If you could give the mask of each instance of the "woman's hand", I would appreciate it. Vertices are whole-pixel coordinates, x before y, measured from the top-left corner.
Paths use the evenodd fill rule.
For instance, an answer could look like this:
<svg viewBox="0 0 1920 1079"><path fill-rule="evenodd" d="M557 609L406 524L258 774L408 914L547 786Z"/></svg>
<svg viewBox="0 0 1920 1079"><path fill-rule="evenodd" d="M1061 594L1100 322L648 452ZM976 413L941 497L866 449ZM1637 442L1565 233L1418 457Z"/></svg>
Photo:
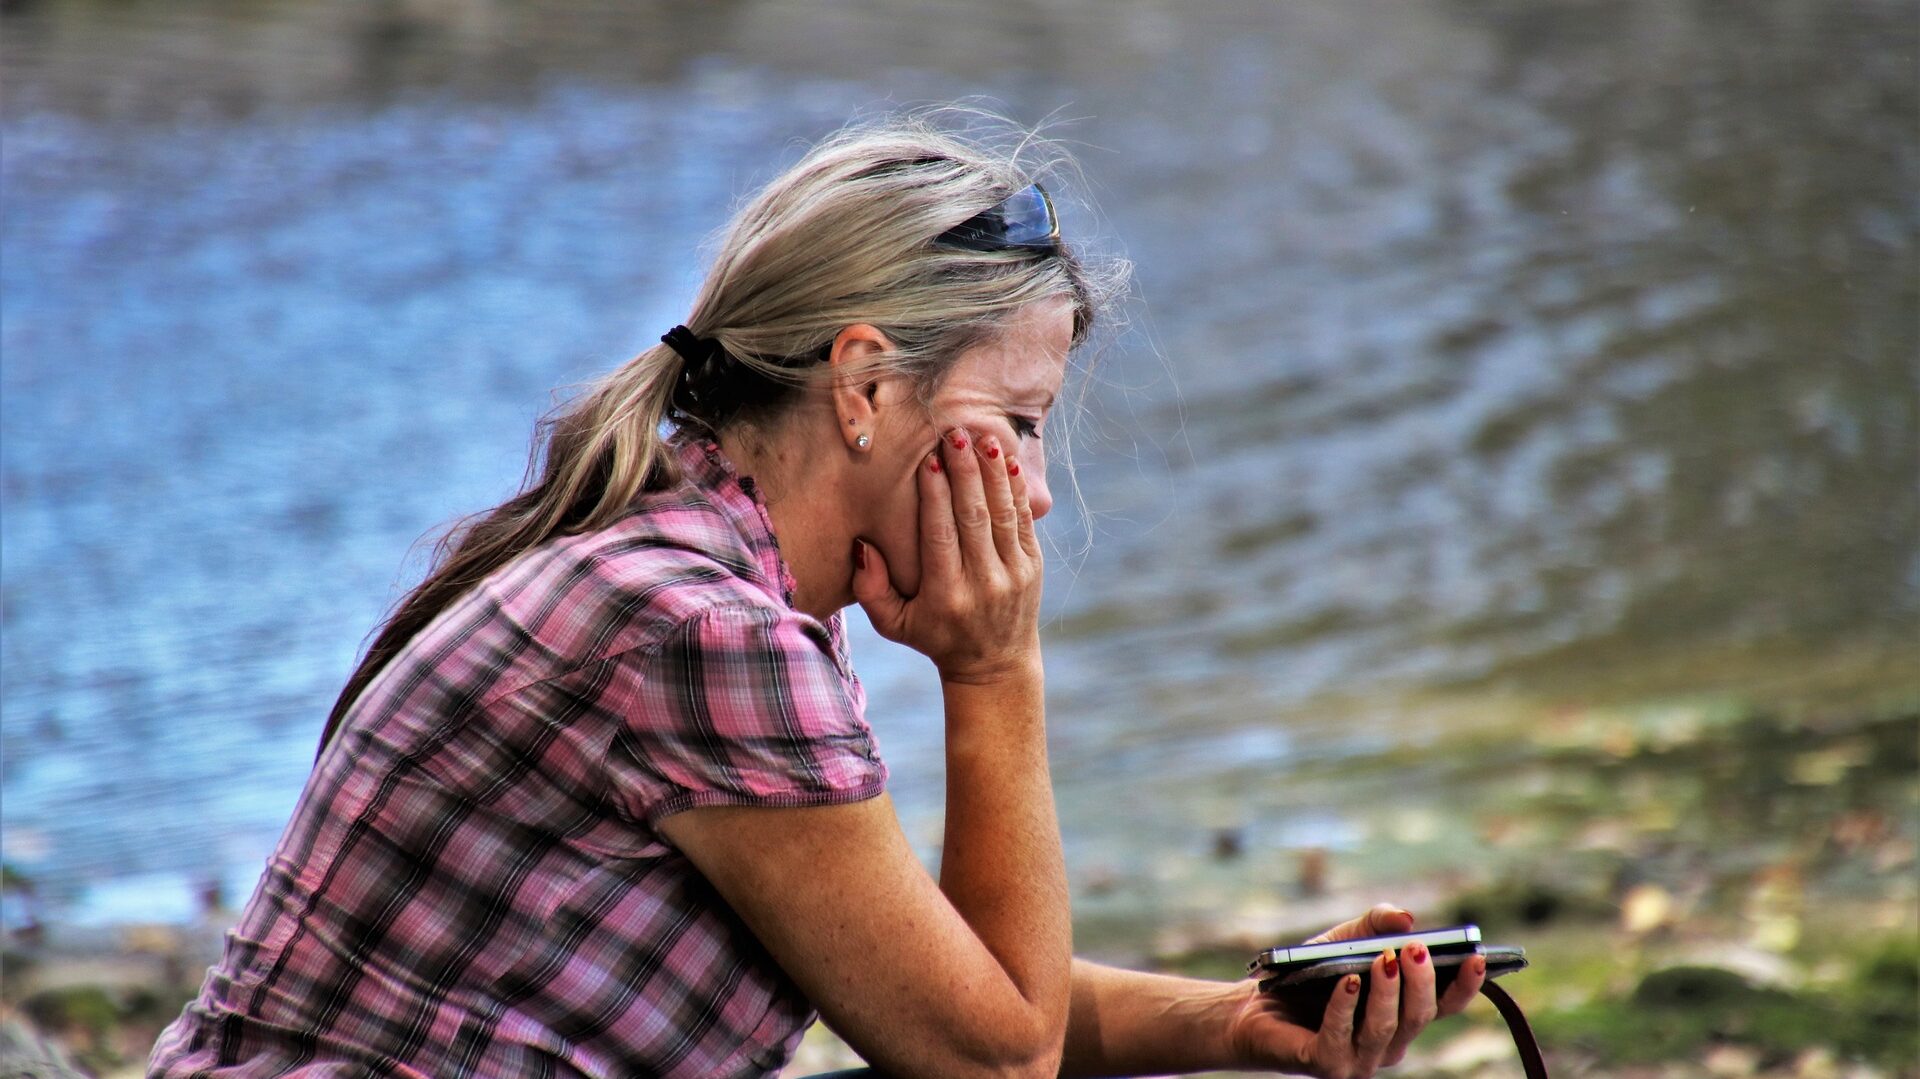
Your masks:
<svg viewBox="0 0 1920 1079"><path fill-rule="evenodd" d="M917 594L908 599L893 589L884 559L876 547L856 540L853 593L881 635L929 656L946 681L980 683L1035 673L1039 654L1038 615L1044 565L1024 480L996 437L977 438L962 428L950 431L916 470L920 497L921 583Z"/></svg>
<svg viewBox="0 0 1920 1079"><path fill-rule="evenodd" d="M1434 968L1424 948L1416 943L1391 957L1385 953L1375 959L1370 975L1372 987L1364 1014L1356 1015L1359 978L1353 974L1336 987L1317 1032L1284 1020L1278 1003L1259 991L1256 979L1247 980L1248 992L1231 1022L1229 1038L1236 1056L1252 1066L1323 1077L1372 1077L1378 1068L1399 1064L1412 1040L1435 1018L1456 1014L1469 1005L1485 979L1484 959L1469 959L1446 994L1436 1001ZM1314 943L1412 931L1413 915L1382 903L1360 917L1336 927L1307 942Z"/></svg>

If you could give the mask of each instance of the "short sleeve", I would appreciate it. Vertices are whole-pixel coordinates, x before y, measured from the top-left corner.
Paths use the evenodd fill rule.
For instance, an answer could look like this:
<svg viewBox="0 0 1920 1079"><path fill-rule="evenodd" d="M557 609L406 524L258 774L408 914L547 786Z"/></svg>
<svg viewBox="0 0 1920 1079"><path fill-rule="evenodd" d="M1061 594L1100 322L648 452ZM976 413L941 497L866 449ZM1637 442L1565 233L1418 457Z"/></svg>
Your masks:
<svg viewBox="0 0 1920 1079"><path fill-rule="evenodd" d="M851 675L835 662L830 639L819 622L777 608L742 606L714 608L684 621L638 660L620 729L628 790L619 792L629 811L650 825L676 812L707 805L813 806L857 801L880 794L888 772L877 756Z"/></svg>

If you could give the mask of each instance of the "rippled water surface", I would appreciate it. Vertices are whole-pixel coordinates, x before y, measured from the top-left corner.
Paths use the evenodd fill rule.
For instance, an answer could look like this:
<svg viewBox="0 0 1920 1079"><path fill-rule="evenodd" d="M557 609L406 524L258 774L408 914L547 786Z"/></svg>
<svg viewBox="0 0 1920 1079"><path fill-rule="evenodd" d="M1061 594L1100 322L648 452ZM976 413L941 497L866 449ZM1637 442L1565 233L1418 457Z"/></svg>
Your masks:
<svg viewBox="0 0 1920 1079"><path fill-rule="evenodd" d="M1916 19L1902 3L1053 3L868 9L818 3L608 4L11 3L0 18L1 348L4 355L4 853L83 919L175 917L207 877L244 894L298 794L324 712L382 609L422 570L423 532L510 494L549 392L617 364L685 315L709 235L738 199L856 111L970 94L1073 140L1085 172L1067 228L1139 267L1132 329L1099 357L1074 456L1088 514L1065 501L1053 520L1047 638L1055 767L1077 887L1159 898L1222 826L1269 851L1345 842L1344 807L1279 811L1287 763L1410 737L1410 694L1816 692L1844 701L1920 683L1920 350L1916 346ZM854 618L873 720L915 842L938 843L940 722L930 668Z"/></svg>

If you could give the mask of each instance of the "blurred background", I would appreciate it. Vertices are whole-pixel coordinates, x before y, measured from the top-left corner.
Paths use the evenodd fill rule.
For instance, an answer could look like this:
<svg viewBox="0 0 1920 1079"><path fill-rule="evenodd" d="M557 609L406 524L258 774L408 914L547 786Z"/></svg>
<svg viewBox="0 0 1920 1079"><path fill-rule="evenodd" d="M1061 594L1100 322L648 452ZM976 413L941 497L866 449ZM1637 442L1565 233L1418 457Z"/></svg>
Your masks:
<svg viewBox="0 0 1920 1079"><path fill-rule="evenodd" d="M711 235L740 200L849 118L962 98L1069 141L1085 175L1061 180L1070 236L1138 267L1129 327L1090 362L1072 457L1084 502L1053 514L1045 632L1054 769L1082 954L1130 965L1236 978L1253 950L1314 932L1384 899L1528 948L1535 967L1508 982L1569 1075L1914 1075L1920 1003L1920 13L1911 2L1044 0L985 3L135 0L12 0L0 6L0 360L6 1041L127 1075L194 988L296 801L328 708L371 628L425 567L423 534L514 492L534 421L563 389L618 364L686 315ZM941 842L941 722L932 668L874 635L854 610L855 653L908 833L931 865ZM1490 1007L1426 1035L1401 1074L1518 1074ZM852 1060L817 1027L789 1075Z"/></svg>

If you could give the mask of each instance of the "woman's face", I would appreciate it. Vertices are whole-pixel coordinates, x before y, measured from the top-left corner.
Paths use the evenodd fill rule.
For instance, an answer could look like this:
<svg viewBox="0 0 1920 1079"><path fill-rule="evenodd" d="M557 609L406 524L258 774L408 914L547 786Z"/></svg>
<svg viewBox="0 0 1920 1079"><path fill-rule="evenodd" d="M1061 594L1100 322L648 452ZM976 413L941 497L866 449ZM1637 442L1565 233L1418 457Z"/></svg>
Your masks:
<svg viewBox="0 0 1920 1079"><path fill-rule="evenodd" d="M910 597L918 592L921 580L918 487L914 473L945 433L957 427L967 429L971 442L994 438L1020 468L1035 519L1043 517L1052 506L1042 437L1051 409L1063 386L1073 326L1072 302L1062 299L1034 304L1015 317L999 340L967 350L955 363L925 411L920 408L903 382L888 379L876 418L871 465L877 484L862 484L872 496L868 527L859 534L880 548L896 590Z"/></svg>

